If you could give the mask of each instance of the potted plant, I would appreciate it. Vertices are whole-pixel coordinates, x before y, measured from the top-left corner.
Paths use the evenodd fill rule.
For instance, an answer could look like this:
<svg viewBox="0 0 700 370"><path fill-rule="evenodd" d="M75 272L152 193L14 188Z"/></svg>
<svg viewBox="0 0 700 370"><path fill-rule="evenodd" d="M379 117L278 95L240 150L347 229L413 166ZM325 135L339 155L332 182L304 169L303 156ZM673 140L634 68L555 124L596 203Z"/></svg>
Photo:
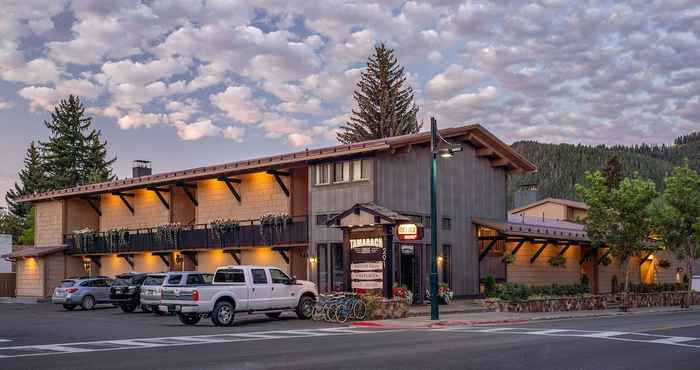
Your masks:
<svg viewBox="0 0 700 370"><path fill-rule="evenodd" d="M223 248L226 235L230 232L237 230L240 227L239 222L231 219L219 219L212 221L209 225L210 236L212 240L218 240Z"/></svg>
<svg viewBox="0 0 700 370"><path fill-rule="evenodd" d="M75 230L73 233L76 246L78 249L85 250L88 246L94 242L94 238L96 234L95 230L88 228L83 228L85 229Z"/></svg>
<svg viewBox="0 0 700 370"><path fill-rule="evenodd" d="M548 260L549 265L553 267L561 267L565 266L566 261L566 257L565 257L561 255L557 255L550 257Z"/></svg>
<svg viewBox="0 0 700 370"><path fill-rule="evenodd" d="M404 300L410 305L412 304L413 298L413 293L404 285L397 285L395 284L392 290L393 296Z"/></svg>
<svg viewBox="0 0 700 370"><path fill-rule="evenodd" d="M129 236L129 231L125 228L115 228L108 230L105 234L105 240L108 247L113 251L123 248L127 245Z"/></svg>
<svg viewBox="0 0 700 370"><path fill-rule="evenodd" d="M274 244L275 239L279 233L285 228L288 223L291 223L292 219L288 214L266 214L261 216L259 220L261 225L260 229L261 237L270 245Z"/></svg>
<svg viewBox="0 0 700 370"><path fill-rule="evenodd" d="M509 252L505 252L503 255L502 260L502 262L506 264L507 265L514 263L516 259L515 255Z"/></svg>
<svg viewBox="0 0 700 370"><path fill-rule="evenodd" d="M154 236L157 243L163 244L177 248L180 234L182 230L181 224L177 223L171 223L167 224L163 224L156 226L156 230Z"/></svg>

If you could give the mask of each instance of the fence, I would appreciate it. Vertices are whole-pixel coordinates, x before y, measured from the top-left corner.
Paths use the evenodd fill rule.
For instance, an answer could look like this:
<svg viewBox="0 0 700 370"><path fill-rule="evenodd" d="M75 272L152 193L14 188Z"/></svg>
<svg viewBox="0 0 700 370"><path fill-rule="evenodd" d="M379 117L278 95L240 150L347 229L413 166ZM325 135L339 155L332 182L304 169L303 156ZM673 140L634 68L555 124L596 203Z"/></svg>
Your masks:
<svg viewBox="0 0 700 370"><path fill-rule="evenodd" d="M16 293L16 277L15 273L0 273L0 297L14 297Z"/></svg>

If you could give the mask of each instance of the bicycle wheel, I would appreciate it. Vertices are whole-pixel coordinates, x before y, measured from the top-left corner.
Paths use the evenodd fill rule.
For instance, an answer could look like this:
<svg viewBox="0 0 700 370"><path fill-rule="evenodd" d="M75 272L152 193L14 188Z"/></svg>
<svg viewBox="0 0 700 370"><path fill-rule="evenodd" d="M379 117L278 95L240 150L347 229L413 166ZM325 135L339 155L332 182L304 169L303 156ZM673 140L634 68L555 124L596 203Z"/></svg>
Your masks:
<svg viewBox="0 0 700 370"><path fill-rule="evenodd" d="M325 309L324 316L325 321L330 322L335 322L337 319L335 314L336 306L338 305L332 304L328 304Z"/></svg>
<svg viewBox="0 0 700 370"><path fill-rule="evenodd" d="M364 320L365 318L366 313L367 309L366 304L361 300L356 300L354 304L353 305L353 311L352 309L354 319L359 320Z"/></svg>
<svg viewBox="0 0 700 370"><path fill-rule="evenodd" d="M323 316L323 305L319 303L318 303L314 305L314 306L312 314L312 318L314 321L318 321L322 320Z"/></svg>
<svg viewBox="0 0 700 370"><path fill-rule="evenodd" d="M345 323L349 318L349 311L346 305L338 305L338 306L335 311L336 322Z"/></svg>

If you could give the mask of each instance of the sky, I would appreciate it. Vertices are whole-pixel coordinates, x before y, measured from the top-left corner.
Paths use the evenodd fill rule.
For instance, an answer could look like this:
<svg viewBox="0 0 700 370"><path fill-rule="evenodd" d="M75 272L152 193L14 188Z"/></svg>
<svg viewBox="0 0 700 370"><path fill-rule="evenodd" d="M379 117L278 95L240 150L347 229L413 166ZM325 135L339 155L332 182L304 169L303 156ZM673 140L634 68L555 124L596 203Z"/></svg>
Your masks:
<svg viewBox="0 0 700 370"><path fill-rule="evenodd" d="M437 0L430 2L381 0L377 1L175 0L124 1L3 0L0 22L0 195L16 180L28 143L48 137L44 124L57 102L71 94L79 95L108 143L110 155L118 157L114 170L119 177L129 177L132 159L152 160L154 173L336 144L335 132L348 118L354 106L352 93L374 45L381 42L392 48L405 68L424 122L435 115L441 128L479 122L508 143L521 139L590 144L670 143L676 136L700 129L700 4L697 0L617 1L556 0L466 1Z"/></svg>

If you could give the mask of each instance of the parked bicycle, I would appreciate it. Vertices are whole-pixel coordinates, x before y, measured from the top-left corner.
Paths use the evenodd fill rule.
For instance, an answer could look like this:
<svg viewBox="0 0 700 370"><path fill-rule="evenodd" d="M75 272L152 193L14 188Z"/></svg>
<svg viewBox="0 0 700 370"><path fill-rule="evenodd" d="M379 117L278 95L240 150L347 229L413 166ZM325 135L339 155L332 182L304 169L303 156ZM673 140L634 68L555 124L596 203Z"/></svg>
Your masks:
<svg viewBox="0 0 700 370"><path fill-rule="evenodd" d="M354 293L333 293L331 294L320 294L312 314L314 320L343 323L349 320L365 320L367 309L366 305L360 297Z"/></svg>

